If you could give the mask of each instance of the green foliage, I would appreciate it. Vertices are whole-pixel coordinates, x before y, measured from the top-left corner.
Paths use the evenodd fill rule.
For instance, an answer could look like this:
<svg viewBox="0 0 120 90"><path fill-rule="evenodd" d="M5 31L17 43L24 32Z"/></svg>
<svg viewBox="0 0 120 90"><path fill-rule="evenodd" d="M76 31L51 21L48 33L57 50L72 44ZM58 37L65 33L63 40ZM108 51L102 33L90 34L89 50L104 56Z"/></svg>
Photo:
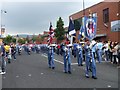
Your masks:
<svg viewBox="0 0 120 90"><path fill-rule="evenodd" d="M63 40L64 39L65 31L64 27L64 23L61 17L60 16L58 22L57 20L57 25L55 31L55 36L57 39L58 40Z"/></svg>
<svg viewBox="0 0 120 90"><path fill-rule="evenodd" d="M23 39L18 39L18 43L23 44L25 44L25 40Z"/></svg>
<svg viewBox="0 0 120 90"><path fill-rule="evenodd" d="M37 40L37 36L33 36L32 39L33 43L34 42Z"/></svg>
<svg viewBox="0 0 120 90"><path fill-rule="evenodd" d="M6 39L5 37L3 41L8 44L10 44L12 41L12 36L8 35L7 37L6 35Z"/></svg>
<svg viewBox="0 0 120 90"><path fill-rule="evenodd" d="M12 42L15 43L16 43L16 38L12 38Z"/></svg>

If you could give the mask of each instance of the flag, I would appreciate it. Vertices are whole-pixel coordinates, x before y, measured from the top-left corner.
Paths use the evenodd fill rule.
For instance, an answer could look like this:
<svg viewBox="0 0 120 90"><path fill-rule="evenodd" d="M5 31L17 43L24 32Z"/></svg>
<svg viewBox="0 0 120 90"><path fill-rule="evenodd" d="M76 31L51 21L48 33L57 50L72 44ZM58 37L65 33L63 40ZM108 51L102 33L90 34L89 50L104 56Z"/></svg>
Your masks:
<svg viewBox="0 0 120 90"><path fill-rule="evenodd" d="M84 38L85 25L84 22L84 16L82 19L82 23L80 29L78 37L78 41L79 40L82 38Z"/></svg>
<svg viewBox="0 0 120 90"><path fill-rule="evenodd" d="M90 40L91 40L96 36L97 24L97 17L90 17L92 18L88 17L84 17L85 31L85 37L89 39Z"/></svg>
<svg viewBox="0 0 120 90"><path fill-rule="evenodd" d="M52 23L50 21L49 33L48 41L47 42L51 44L54 36L54 29L52 27Z"/></svg>
<svg viewBox="0 0 120 90"><path fill-rule="evenodd" d="M70 18L68 30L68 34L71 35L75 36L76 35L76 31L75 30L74 25L71 18Z"/></svg>
<svg viewBox="0 0 120 90"><path fill-rule="evenodd" d="M82 24L79 32L78 39L79 41L83 36L84 38L84 28Z"/></svg>

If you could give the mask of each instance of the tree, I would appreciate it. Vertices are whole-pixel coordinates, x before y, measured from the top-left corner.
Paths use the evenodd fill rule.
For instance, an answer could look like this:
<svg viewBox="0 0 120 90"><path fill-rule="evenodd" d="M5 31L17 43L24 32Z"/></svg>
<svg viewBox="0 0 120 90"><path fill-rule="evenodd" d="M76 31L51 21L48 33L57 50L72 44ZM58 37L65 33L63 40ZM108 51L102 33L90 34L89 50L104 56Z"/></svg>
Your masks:
<svg viewBox="0 0 120 90"><path fill-rule="evenodd" d="M61 17L60 16L58 22L57 20L57 25L55 31L55 37L57 38L57 42L63 40L64 40L65 31L64 27L64 23Z"/></svg>
<svg viewBox="0 0 120 90"><path fill-rule="evenodd" d="M23 44L25 44L25 40L23 39L18 39L18 43Z"/></svg>
<svg viewBox="0 0 120 90"><path fill-rule="evenodd" d="M4 37L4 42L8 44L10 44L12 41L12 36L8 35L8 37L7 35L5 39Z"/></svg>
<svg viewBox="0 0 120 90"><path fill-rule="evenodd" d="M37 40L37 36L33 36L32 39L33 43L34 42Z"/></svg>
<svg viewBox="0 0 120 90"><path fill-rule="evenodd" d="M16 43L16 38L12 38L12 42L15 43Z"/></svg>

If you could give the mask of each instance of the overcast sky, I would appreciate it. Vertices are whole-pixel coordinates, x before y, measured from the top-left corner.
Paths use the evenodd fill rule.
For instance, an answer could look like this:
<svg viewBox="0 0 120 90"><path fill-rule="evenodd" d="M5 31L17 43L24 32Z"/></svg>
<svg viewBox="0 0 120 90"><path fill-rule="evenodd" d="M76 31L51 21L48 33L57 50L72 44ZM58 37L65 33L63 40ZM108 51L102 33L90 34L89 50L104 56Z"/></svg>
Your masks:
<svg viewBox="0 0 120 90"><path fill-rule="evenodd" d="M54 2L54 0L48 2L48 0L43 0L45 1L39 0L42 2L39 2L35 0L31 2L26 0L22 1L22 2L18 0L20 2L15 2L15 0L12 0L12 2L7 2L9 1L3 2L1 2L0 9L5 10L7 11L6 15L4 12L2 15L2 24L5 25L6 30L6 34L15 34L15 35L20 33L25 34L38 34L43 32L44 31L48 31L49 27L50 20L52 23L54 29L56 26L56 21L57 21L59 17L63 17L62 18L64 22L64 26L68 26L69 25L69 21L68 19L70 15L79 11L83 9L82 2L82 0L81 1L74 0L74 2L71 0L71 2L67 2L69 1L67 0L63 2L62 0L60 1ZM103 0L84 0L85 2L85 8L86 8L95 4Z"/></svg>

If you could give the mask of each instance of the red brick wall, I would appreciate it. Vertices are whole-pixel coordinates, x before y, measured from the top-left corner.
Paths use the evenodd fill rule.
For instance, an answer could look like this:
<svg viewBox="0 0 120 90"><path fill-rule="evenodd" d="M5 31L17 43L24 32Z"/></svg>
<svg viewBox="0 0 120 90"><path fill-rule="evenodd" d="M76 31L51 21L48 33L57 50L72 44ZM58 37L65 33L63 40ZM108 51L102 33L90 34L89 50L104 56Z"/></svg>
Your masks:
<svg viewBox="0 0 120 90"><path fill-rule="evenodd" d="M99 3L95 5L93 5L93 6L86 9L85 11L85 15L89 16L87 15L89 15L89 10L93 13L97 12L95 13L97 13L97 18L98 16L97 21L97 34L107 34L107 37L103 39L114 41L119 41L120 42L119 36L117 35L120 35L120 31L118 32L112 32L111 29L111 21L118 20L120 20L120 2L102 2L100 3ZM108 26L108 28L105 27L103 21L103 10L107 8L109 8L109 22L105 24L109 25ZM72 20L77 19L83 16L83 12L81 11L79 12L74 14L69 17L73 16L71 17L74 19ZM117 13L119 13L119 16L117 16Z"/></svg>

